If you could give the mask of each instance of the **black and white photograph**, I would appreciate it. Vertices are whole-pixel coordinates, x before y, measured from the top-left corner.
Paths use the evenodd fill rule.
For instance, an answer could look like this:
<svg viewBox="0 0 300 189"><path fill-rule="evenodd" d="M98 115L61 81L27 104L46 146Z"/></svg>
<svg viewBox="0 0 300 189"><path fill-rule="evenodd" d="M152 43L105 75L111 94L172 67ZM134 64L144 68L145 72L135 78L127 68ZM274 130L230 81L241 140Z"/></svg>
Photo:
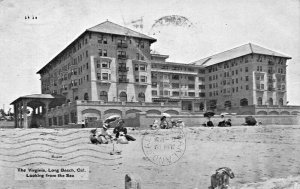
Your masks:
<svg viewBox="0 0 300 189"><path fill-rule="evenodd" d="M300 189L300 20L300 0L167 0L110 0L0 0L0 189L83 189L87 188L108 189Z"/></svg>

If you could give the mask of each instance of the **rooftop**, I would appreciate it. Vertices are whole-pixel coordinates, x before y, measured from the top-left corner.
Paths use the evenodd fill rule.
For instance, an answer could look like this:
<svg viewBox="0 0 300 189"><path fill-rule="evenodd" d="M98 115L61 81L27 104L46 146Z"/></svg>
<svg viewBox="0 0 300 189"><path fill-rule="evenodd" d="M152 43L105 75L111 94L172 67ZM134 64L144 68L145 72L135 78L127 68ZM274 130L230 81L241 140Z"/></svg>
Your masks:
<svg viewBox="0 0 300 189"><path fill-rule="evenodd" d="M110 21L106 21L104 22L99 24L86 30L87 31L103 33L119 35L133 37L147 39L151 41L149 42L154 42L158 40L143 34L130 29L119 25L111 22Z"/></svg>
<svg viewBox="0 0 300 189"><path fill-rule="evenodd" d="M196 61L189 64L198 65L209 66L226 61L243 56L250 54L256 54L269 55L279 57L288 58L286 59L291 59L291 57L282 54L265 48L259 46L251 43L250 43L243 45L226 51L207 57Z"/></svg>
<svg viewBox="0 0 300 189"><path fill-rule="evenodd" d="M12 102L11 104L13 104L17 102L22 99L54 99L61 98L65 98L65 97L60 95L44 94L32 94L30 95L22 96Z"/></svg>

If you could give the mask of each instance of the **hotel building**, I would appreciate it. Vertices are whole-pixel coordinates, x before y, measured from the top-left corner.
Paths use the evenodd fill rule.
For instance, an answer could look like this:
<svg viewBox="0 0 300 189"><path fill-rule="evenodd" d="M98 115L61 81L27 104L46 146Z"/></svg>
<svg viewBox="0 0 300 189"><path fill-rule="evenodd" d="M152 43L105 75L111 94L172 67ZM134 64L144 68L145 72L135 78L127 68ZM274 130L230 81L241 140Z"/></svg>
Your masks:
<svg viewBox="0 0 300 189"><path fill-rule="evenodd" d="M193 113L202 112L208 110L232 112L240 114L288 114L297 113L293 108L287 106L286 91L286 73L287 61L290 57L250 43L191 63L179 63L166 61L169 55L151 54L151 45L156 39L107 21L85 31L41 69L37 72L41 77L41 95L31 95L19 98L13 102L17 118L16 126L24 125L25 116L27 125L39 124L44 125L63 125L87 118L91 120L100 119L110 114L118 113L126 117L141 111L151 114L158 114L165 112L172 114ZM28 105L33 109L31 119L35 117L35 122L28 123L27 116L23 111ZM59 96L59 101L55 100Z"/></svg>

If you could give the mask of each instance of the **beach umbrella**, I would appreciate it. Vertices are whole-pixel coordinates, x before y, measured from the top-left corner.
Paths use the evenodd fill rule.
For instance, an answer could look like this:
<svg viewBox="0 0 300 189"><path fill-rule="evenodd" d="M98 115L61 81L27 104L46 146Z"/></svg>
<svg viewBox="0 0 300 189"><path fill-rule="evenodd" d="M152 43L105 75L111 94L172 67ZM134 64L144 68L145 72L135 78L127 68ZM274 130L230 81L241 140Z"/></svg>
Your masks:
<svg viewBox="0 0 300 189"><path fill-rule="evenodd" d="M247 125L252 125L250 126L256 125L257 121L256 120L253 116L247 116L246 118L245 116L245 121Z"/></svg>
<svg viewBox="0 0 300 189"><path fill-rule="evenodd" d="M114 121L116 121L116 120L121 118L120 115L111 115L113 116L108 116L110 117L106 118L104 122L106 123L110 123Z"/></svg>
<svg viewBox="0 0 300 189"><path fill-rule="evenodd" d="M171 116L170 114L166 113L162 113L162 116L164 116L168 118L172 117Z"/></svg>
<svg viewBox="0 0 300 189"><path fill-rule="evenodd" d="M204 117L208 117L209 118L215 115L215 113L210 111L208 112L206 112L204 113Z"/></svg>

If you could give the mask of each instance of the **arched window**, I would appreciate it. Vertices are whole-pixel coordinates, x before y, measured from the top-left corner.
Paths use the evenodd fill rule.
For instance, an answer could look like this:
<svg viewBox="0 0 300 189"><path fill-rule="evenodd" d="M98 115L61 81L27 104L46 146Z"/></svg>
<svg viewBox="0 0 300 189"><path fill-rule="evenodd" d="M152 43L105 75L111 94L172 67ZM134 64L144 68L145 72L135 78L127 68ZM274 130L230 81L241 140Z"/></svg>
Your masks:
<svg viewBox="0 0 300 189"><path fill-rule="evenodd" d="M138 101L145 102L145 94L141 92L141 93L138 94Z"/></svg>
<svg viewBox="0 0 300 189"><path fill-rule="evenodd" d="M273 99L271 98L270 97L268 103L269 101L269 105L273 105Z"/></svg>
<svg viewBox="0 0 300 189"><path fill-rule="evenodd" d="M248 99L244 98L240 100L240 106L248 106Z"/></svg>
<svg viewBox="0 0 300 189"><path fill-rule="evenodd" d="M257 105L262 105L262 98L260 96L257 101Z"/></svg>
<svg viewBox="0 0 300 189"><path fill-rule="evenodd" d="M283 99L281 97L279 100L279 105L282 106L283 106Z"/></svg>
<svg viewBox="0 0 300 189"><path fill-rule="evenodd" d="M108 100L108 95L106 91L101 91L100 94L100 100L104 101L105 102L109 101Z"/></svg>
<svg viewBox="0 0 300 189"><path fill-rule="evenodd" d="M88 93L85 93L84 96L84 100L89 100L89 98Z"/></svg>
<svg viewBox="0 0 300 189"><path fill-rule="evenodd" d="M120 101L125 102L127 101L127 96L126 92L121 92L119 96L120 97Z"/></svg>
<svg viewBox="0 0 300 189"><path fill-rule="evenodd" d="M226 108L231 108L232 104L231 105L231 101L225 101L224 106Z"/></svg>

